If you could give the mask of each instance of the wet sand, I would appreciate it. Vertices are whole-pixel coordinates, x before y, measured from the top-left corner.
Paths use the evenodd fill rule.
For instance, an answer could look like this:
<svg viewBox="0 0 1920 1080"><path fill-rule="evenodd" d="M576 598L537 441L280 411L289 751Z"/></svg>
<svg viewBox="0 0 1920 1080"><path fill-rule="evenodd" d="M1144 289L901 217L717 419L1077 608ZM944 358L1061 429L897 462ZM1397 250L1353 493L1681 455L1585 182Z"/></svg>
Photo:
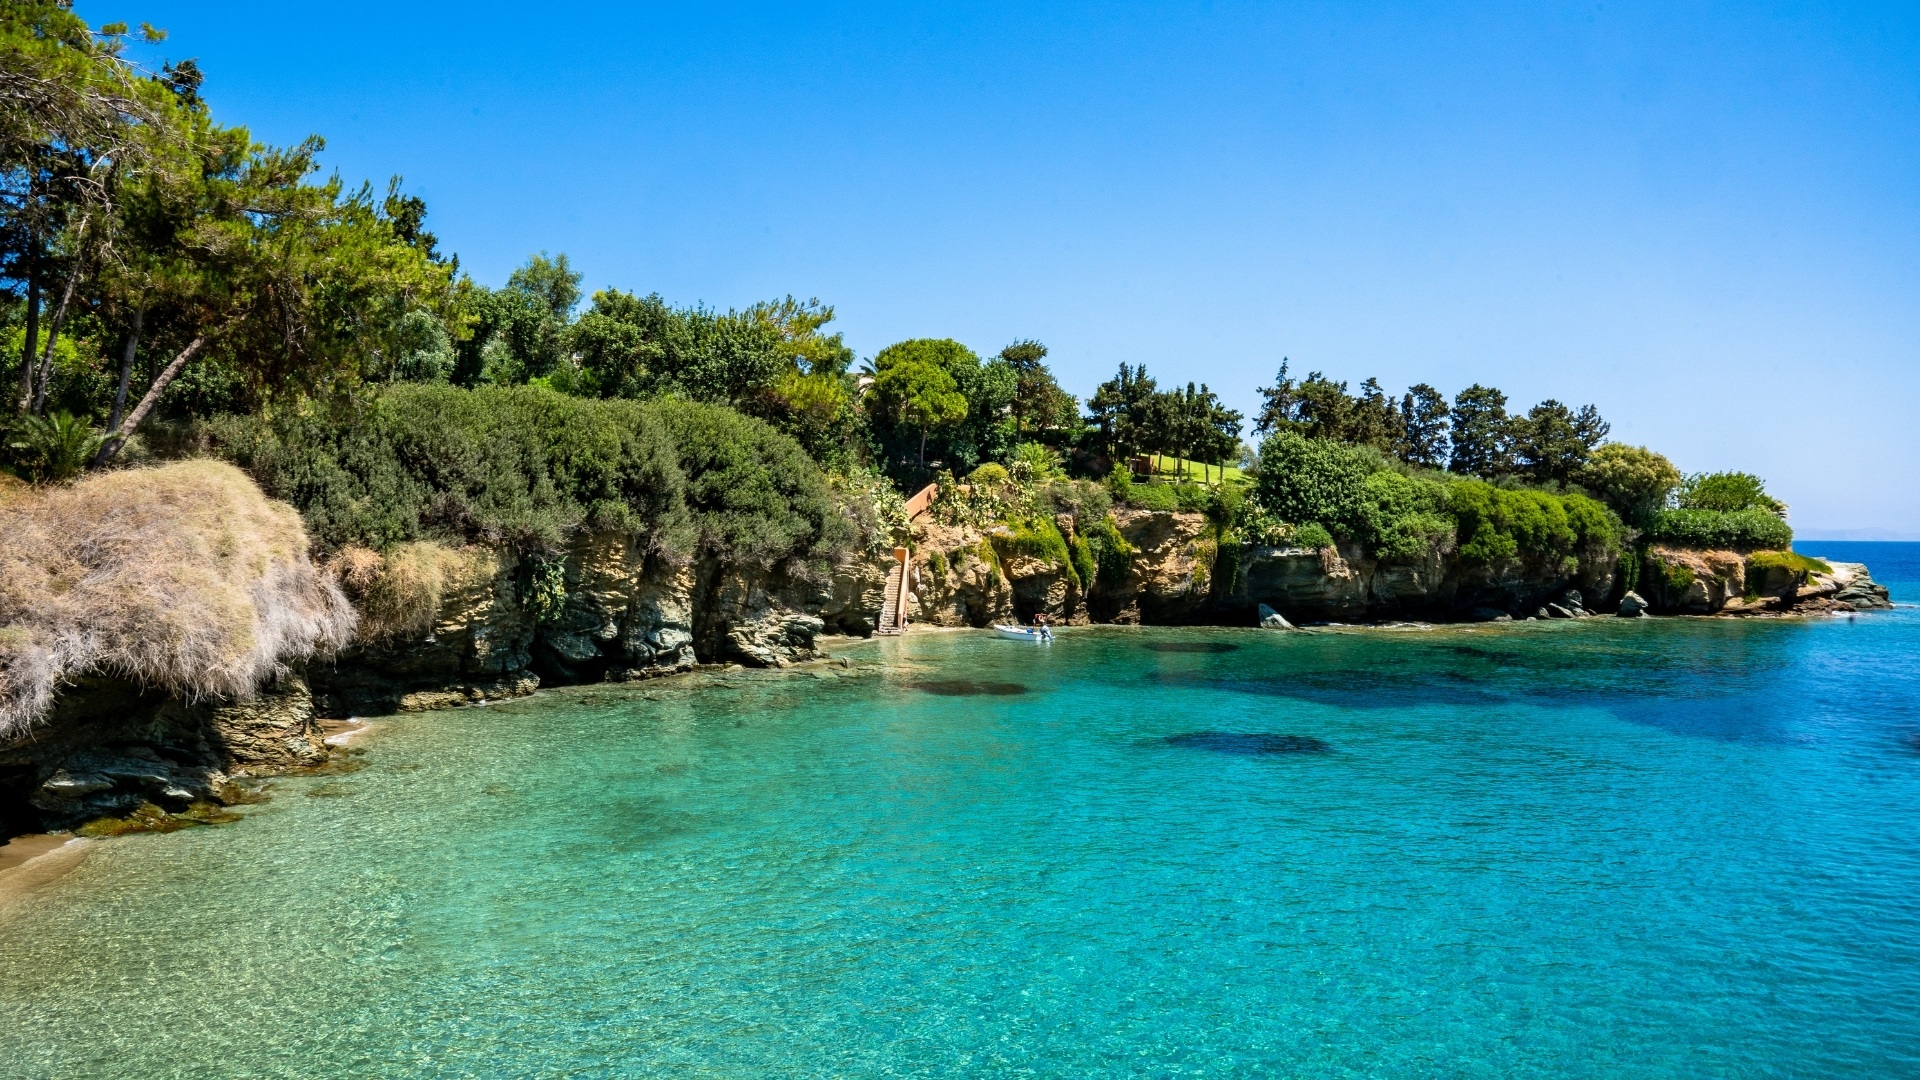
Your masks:
<svg viewBox="0 0 1920 1080"><path fill-rule="evenodd" d="M34 889L57 879L78 866L90 845L89 841L67 833L20 835L0 847L0 909Z"/></svg>

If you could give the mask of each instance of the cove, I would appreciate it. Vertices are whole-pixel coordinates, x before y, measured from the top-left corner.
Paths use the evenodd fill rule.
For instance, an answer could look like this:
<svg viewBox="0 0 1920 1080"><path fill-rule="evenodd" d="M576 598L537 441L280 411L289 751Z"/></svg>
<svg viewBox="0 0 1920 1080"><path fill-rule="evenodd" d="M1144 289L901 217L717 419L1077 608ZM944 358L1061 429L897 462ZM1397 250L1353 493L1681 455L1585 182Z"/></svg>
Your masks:
<svg viewBox="0 0 1920 1080"><path fill-rule="evenodd" d="M556 691L503 705L381 719L362 743L364 769L281 782L237 824L99 842L75 871L0 910L0 1073L38 1077L331 1077L719 1075L1856 1076L1913 1075L1920 1010L1920 674L1920 611L1908 607L1872 618L1765 622L1615 620L1394 632L1285 633L1069 628L1046 650L972 633L928 633L837 648L850 664Z"/></svg>

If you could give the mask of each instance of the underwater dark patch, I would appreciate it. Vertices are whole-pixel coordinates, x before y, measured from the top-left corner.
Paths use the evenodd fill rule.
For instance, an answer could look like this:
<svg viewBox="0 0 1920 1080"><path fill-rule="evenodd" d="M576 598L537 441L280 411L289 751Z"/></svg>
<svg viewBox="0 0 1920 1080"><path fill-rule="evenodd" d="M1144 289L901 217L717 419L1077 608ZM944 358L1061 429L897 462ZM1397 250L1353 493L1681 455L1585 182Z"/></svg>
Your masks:
<svg viewBox="0 0 1920 1080"><path fill-rule="evenodd" d="M1252 733L1201 731L1167 736L1163 741L1166 745L1203 749L1221 753L1245 756L1328 753L1332 748L1323 740L1308 736L1267 733Z"/></svg>
<svg viewBox="0 0 1920 1080"><path fill-rule="evenodd" d="M1173 673L1154 673L1149 680L1164 685L1187 685L1237 693L1275 697L1350 708L1383 709L1425 705L1490 706L1505 703L1509 697L1486 685L1486 681L1468 673L1454 671L1418 672L1349 669L1313 671L1257 677L1226 677Z"/></svg>
<svg viewBox="0 0 1920 1080"><path fill-rule="evenodd" d="M1167 653L1183 653L1216 654L1236 651L1241 647L1237 644L1226 642L1210 642L1145 642L1144 647L1152 651Z"/></svg>
<svg viewBox="0 0 1920 1080"><path fill-rule="evenodd" d="M1017 683L964 680L917 681L908 685L923 692L940 696L1016 696L1025 694L1030 690L1026 685Z"/></svg>
<svg viewBox="0 0 1920 1080"><path fill-rule="evenodd" d="M1459 655L1485 659L1503 663L1522 663L1527 658L1521 653L1469 645L1450 645L1444 647L1446 651Z"/></svg>

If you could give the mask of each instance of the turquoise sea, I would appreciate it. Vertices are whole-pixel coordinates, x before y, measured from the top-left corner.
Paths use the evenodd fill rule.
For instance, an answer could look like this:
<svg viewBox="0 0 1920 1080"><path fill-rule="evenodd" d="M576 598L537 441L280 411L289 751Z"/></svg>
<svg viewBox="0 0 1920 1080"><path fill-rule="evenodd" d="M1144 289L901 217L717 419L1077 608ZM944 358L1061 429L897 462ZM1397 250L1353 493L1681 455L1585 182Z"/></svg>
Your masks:
<svg viewBox="0 0 1920 1080"><path fill-rule="evenodd" d="M1047 649L966 633L926 633L841 648L850 667L779 673L730 672L653 685L564 689L514 704L384 720L365 740L360 772L283 781L237 825L97 843L78 869L0 912L0 1074L9 1077L510 1077L715 1076L1888 1077L1920 1075L1920 608L1812 621L1604 620L1418 631L1067 630ZM1867 560L1909 605L1920 600L1920 545L1808 545L1803 550Z"/></svg>

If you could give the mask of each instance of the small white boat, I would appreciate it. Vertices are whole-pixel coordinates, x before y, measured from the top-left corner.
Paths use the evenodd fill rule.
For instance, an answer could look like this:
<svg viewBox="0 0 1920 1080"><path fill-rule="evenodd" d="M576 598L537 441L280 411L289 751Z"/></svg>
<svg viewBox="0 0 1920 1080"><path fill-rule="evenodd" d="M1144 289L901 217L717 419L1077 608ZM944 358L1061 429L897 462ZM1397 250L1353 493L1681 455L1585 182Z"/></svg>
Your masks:
<svg viewBox="0 0 1920 1080"><path fill-rule="evenodd" d="M993 628L998 635L1012 639L1040 643L1050 643L1053 639L1050 630L1044 627L1025 627L1009 624L994 624Z"/></svg>

